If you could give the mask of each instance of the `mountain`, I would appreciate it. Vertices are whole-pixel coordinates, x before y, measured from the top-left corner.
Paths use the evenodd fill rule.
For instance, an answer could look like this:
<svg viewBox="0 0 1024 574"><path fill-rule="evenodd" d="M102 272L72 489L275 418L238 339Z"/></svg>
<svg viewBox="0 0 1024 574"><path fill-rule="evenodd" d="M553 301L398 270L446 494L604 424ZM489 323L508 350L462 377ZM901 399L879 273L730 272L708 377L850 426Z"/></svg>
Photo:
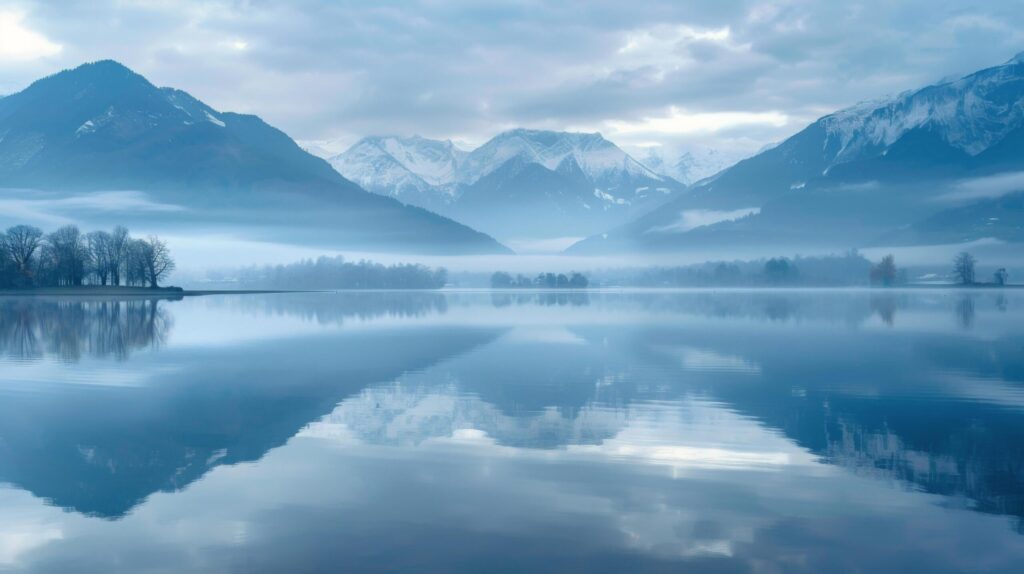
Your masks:
<svg viewBox="0 0 1024 574"><path fill-rule="evenodd" d="M441 253L490 253L507 251L493 239L433 213L367 192L343 177L326 162L300 149L288 136L253 116L218 111L180 90L157 87L119 63L101 60L39 80L19 93L0 99L0 187L82 193L110 190L142 191L153 200L181 207L174 215L183 223L242 226L292 241L340 248Z"/></svg>
<svg viewBox="0 0 1024 574"><path fill-rule="evenodd" d="M541 165L550 170L556 169L571 157L589 180L599 186L613 189L619 184L633 178L645 178L651 181L663 181L661 177L635 160L614 144L605 139L598 133L576 133L521 129L515 129L499 134L469 154L458 174L459 181L471 184L495 170L506 162L514 158Z"/></svg>
<svg viewBox="0 0 1024 574"><path fill-rule="evenodd" d="M669 178L656 174L599 134L570 133L517 129L500 134L467 156L458 172L461 187L460 194L448 213L457 219L504 238L544 238L584 236L628 220L657 206L682 189L681 185Z"/></svg>
<svg viewBox="0 0 1024 574"><path fill-rule="evenodd" d="M1013 183L1013 174L1024 169L1024 56L1018 56L1005 64L881 100L859 104L821 118L792 137L690 188L685 194L647 215L571 247L574 252L649 250L670 251L710 245L812 246L844 248L877 243L942 211L980 202L962 191L994 179ZM931 240L967 240L981 236L1001 238L1000 226L979 226L970 233L930 234ZM1018 191L1024 187L1009 185L998 193ZM688 221L708 224L687 225Z"/></svg>
<svg viewBox="0 0 1024 574"><path fill-rule="evenodd" d="M599 134L575 133L517 129L501 133L472 152L464 152L449 142L422 138L368 137L330 161L339 172L372 191L432 209L502 238L547 238L585 235L622 223L659 205L684 187L671 178L655 173Z"/></svg>
<svg viewBox="0 0 1024 574"><path fill-rule="evenodd" d="M655 148L650 148L643 159L643 163L656 173L670 177L686 185L691 185L708 177L712 176L738 162L743 156L723 152L713 148L696 149L685 151L673 159L667 159L667 154Z"/></svg>
<svg viewBox="0 0 1024 574"><path fill-rule="evenodd" d="M468 153L456 147L451 141L438 141L416 136L406 138L394 137L366 137L344 152L328 159L332 166L344 176L372 192L393 197L407 203L433 208L442 207L453 200L457 169Z"/></svg>
<svg viewBox="0 0 1024 574"><path fill-rule="evenodd" d="M944 209L910 226L883 237L879 242L888 245L897 244L933 244L966 242L985 237L996 237L1005 241L1024 244L1024 190L993 198L987 198L961 206Z"/></svg>
<svg viewBox="0 0 1024 574"><path fill-rule="evenodd" d="M346 146L342 146L339 150L336 146L338 143L334 140L295 140L298 145L305 151L319 158L327 160L343 151Z"/></svg>

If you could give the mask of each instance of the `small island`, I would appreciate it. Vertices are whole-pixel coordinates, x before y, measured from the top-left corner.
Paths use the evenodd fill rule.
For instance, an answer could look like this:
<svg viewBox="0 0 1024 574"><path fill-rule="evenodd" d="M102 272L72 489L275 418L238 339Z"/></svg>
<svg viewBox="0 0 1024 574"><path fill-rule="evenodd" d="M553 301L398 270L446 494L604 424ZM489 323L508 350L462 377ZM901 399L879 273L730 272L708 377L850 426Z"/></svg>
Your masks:
<svg viewBox="0 0 1024 574"><path fill-rule="evenodd" d="M0 293L69 295L74 294L107 295L129 295L180 294L184 292L181 288L160 286L161 282L175 269L175 263L165 242L155 236L134 239L126 227L118 226L110 231L96 231L84 233L75 225L65 225L47 234L37 227L26 225L15 225L0 234Z"/></svg>
<svg viewBox="0 0 1024 574"><path fill-rule="evenodd" d="M490 283L492 289L587 289L590 283L587 277L580 273L572 272L568 274L558 273L541 273L532 279L521 274L514 276L506 272L498 271L491 276Z"/></svg>

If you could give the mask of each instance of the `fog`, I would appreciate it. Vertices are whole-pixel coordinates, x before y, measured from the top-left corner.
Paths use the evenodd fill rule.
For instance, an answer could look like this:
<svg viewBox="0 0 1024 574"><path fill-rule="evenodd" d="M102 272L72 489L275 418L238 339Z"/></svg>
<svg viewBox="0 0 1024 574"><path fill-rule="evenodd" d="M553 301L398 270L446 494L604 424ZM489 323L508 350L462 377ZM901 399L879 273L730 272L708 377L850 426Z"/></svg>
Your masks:
<svg viewBox="0 0 1024 574"><path fill-rule="evenodd" d="M541 272L557 272L578 271L586 273L659 267L683 267L713 261L749 261L778 257L808 257L841 254L806 246L784 249L769 247L748 247L740 249L702 249L670 254L628 254L609 256L577 256L554 253L539 253L508 255L442 256L345 250L249 240L238 236L214 235L164 235L179 261L178 270L172 280L187 284L204 281L210 271L228 271L252 265L285 264L308 258L340 255L351 261L369 260L388 265L399 263L417 263L433 267L444 267L454 274L489 274L498 270L531 276ZM955 254L967 250L979 259L979 277L987 278L995 268L1006 267L1013 278L1024 276L1024 255L1018 246L990 239L961 244L903 247L871 247L857 250L874 263L887 254L893 254L899 266L908 269L912 280L927 275L948 273Z"/></svg>
<svg viewBox="0 0 1024 574"><path fill-rule="evenodd" d="M218 224L191 218L189 209L179 205L155 201L145 193L133 190L113 190L83 194L72 194L6 189L0 202L0 228L22 223L38 226L48 232L61 225L76 223L84 229L106 229L118 224L128 225L134 236L158 235L167 242L177 262L177 270L170 281L185 284L203 280L211 270L228 270L246 266L284 264L310 258L340 255L351 261L366 259L384 264L413 263L445 268L454 273L490 273L497 270L530 275L544 271L570 271L593 272L598 270L685 266L712 261L748 261L774 257L817 256L843 253L835 248L806 245L795 245L786 247L761 245L698 247L671 253L635 253L600 256L562 254L562 250L581 238L559 237L537 240L507 240L503 242L515 251L516 255L481 255L459 256L386 252L382 250L349 250L327 242L287 241L287 221L273 228L242 224ZM968 250L978 258L980 274L988 274L990 268L1007 267L1014 278L1024 276L1024 252L1016 245L993 239L983 239L967 243L920 246L850 246L874 262L891 253L899 265L919 274L947 272L954 254ZM302 226L296 226L296 237Z"/></svg>

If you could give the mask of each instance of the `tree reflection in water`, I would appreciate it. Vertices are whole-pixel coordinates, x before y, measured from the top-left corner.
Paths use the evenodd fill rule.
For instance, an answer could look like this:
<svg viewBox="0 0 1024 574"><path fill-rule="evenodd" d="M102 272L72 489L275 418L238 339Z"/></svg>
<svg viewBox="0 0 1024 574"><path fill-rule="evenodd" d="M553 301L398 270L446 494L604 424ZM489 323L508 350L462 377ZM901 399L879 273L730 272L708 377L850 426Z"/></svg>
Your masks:
<svg viewBox="0 0 1024 574"><path fill-rule="evenodd" d="M171 316L161 307L159 299L111 300L41 300L22 298L0 300L0 354L18 360L31 360L51 356L67 362L76 362L84 356L103 358L112 357L125 360L134 351L158 347L164 344L173 324Z"/></svg>
<svg viewBox="0 0 1024 574"><path fill-rule="evenodd" d="M975 304L974 297L970 295L965 295L956 302L956 313L960 327L965 330L969 330L973 327L975 318Z"/></svg>
<svg viewBox="0 0 1024 574"><path fill-rule="evenodd" d="M515 293L496 291L491 294L493 306L499 308L515 305L520 306L528 305L549 306L571 306L578 307L590 305L590 298L586 292L554 292L542 291Z"/></svg>

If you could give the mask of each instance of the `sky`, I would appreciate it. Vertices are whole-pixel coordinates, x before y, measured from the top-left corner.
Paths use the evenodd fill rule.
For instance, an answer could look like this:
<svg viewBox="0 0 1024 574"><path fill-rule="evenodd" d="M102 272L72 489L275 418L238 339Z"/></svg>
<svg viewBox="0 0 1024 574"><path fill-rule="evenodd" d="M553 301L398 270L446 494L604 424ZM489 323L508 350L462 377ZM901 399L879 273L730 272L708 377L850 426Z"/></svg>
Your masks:
<svg viewBox="0 0 1024 574"><path fill-rule="evenodd" d="M634 152L660 150L668 157L680 150L714 150L744 156L793 134L818 117L845 106L899 92L1003 62L1024 50L1024 11L1019 0L957 1L928 0L806 1L617 1L559 2L524 0L475 1L348 2L328 0L207 2L160 0L0 1L0 94L16 92L40 77L96 59L115 58L160 85L182 88L219 110L255 113L298 140L327 140L340 149L367 135L421 135L476 146L500 131L514 127L597 132Z"/></svg>

